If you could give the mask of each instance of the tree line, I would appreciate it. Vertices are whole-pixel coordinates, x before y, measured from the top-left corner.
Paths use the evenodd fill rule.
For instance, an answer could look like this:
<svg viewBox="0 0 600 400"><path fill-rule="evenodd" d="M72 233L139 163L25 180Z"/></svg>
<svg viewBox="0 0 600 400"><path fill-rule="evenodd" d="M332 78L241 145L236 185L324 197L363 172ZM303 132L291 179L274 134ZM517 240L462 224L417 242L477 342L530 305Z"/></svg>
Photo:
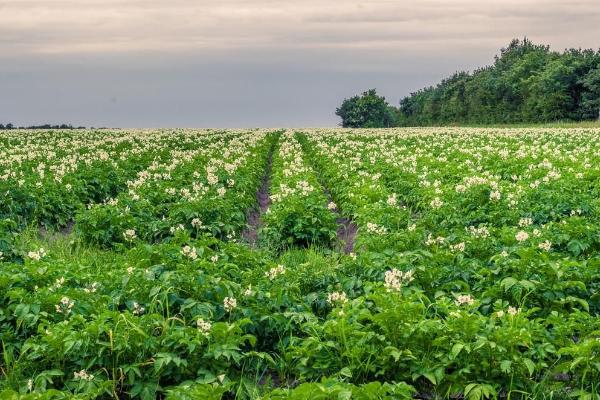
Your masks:
<svg viewBox="0 0 600 400"><path fill-rule="evenodd" d="M83 126L75 127L70 124L58 124L54 125L48 124L39 125L25 126L16 126L11 123L4 124L0 123L0 130L24 129L87 129Z"/></svg>
<svg viewBox="0 0 600 400"><path fill-rule="evenodd" d="M562 52L551 51L549 46L535 44L526 38L522 40L515 39L495 57L493 64L470 72L458 72L436 85L425 88L402 98L398 107L391 106L373 89L345 100L335 113L342 118L342 127L376 127L463 124L538 123L560 121L581 121L598 119L600 110L600 52L589 49L569 49Z"/></svg>

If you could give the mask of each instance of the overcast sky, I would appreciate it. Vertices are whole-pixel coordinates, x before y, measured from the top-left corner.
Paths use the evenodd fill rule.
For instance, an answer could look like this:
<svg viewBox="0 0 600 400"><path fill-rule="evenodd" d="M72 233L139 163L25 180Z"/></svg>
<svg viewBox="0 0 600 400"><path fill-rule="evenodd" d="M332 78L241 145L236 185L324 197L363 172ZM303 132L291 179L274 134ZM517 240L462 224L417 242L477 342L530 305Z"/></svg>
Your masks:
<svg viewBox="0 0 600 400"><path fill-rule="evenodd" d="M409 1L363 0L293 0L0 0L0 122L22 124L69 122L77 125L121 127L215 127L334 126L339 122L333 111L343 99L375 86L393 105L412 91L433 84L457 70L469 70L491 63L494 55L514 37L527 36L535 42L548 44L557 51L567 47L600 48L600 0L415 0Z"/></svg>

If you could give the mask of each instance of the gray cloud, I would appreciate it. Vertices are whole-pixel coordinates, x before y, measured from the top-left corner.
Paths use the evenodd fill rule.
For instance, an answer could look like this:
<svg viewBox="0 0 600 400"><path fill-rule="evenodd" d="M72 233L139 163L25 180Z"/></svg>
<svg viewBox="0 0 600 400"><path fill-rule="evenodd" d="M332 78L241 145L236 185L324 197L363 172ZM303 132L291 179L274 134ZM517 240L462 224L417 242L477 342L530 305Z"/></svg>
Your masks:
<svg viewBox="0 0 600 400"><path fill-rule="evenodd" d="M156 0L1 0L0 8L0 122L9 120L21 123L70 121L77 124L124 126L223 126L335 125L333 111L342 98L375 86L394 103L402 96L458 70L471 69L491 62L493 55L512 38L526 36L559 49L570 47L600 47L600 7L595 0L528 0L480 1L470 0L372 1L338 0L334 2L274 0L171 0L167 2Z"/></svg>

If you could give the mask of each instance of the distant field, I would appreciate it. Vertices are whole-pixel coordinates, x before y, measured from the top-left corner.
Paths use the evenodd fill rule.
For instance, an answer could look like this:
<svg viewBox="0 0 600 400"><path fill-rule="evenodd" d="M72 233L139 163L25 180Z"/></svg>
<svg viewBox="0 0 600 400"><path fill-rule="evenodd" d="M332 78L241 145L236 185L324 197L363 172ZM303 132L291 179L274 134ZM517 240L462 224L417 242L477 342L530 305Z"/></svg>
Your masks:
<svg viewBox="0 0 600 400"><path fill-rule="evenodd" d="M0 399L25 399L457 399L597 399L600 394L600 126L596 123L542 127L262 130L187 130L5 131L0 136Z"/></svg>

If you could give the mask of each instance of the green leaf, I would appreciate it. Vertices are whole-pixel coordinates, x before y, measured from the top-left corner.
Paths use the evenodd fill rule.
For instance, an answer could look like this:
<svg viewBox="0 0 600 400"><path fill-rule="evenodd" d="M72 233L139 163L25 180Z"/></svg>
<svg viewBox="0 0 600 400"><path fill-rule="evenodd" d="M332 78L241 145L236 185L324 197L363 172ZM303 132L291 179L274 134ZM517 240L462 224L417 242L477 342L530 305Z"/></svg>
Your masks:
<svg viewBox="0 0 600 400"><path fill-rule="evenodd" d="M535 370L535 365L533 361L531 359L525 358L524 360L523 358L523 363L524 363L528 371L530 376L533 375L533 374Z"/></svg>
<svg viewBox="0 0 600 400"><path fill-rule="evenodd" d="M451 350L451 359L455 359L464 347L464 344L460 343L455 343L457 344L454 344Z"/></svg>
<svg viewBox="0 0 600 400"><path fill-rule="evenodd" d="M508 374L511 372L512 368L512 361L508 360L504 360L500 363L500 367L501 371L507 374Z"/></svg>

